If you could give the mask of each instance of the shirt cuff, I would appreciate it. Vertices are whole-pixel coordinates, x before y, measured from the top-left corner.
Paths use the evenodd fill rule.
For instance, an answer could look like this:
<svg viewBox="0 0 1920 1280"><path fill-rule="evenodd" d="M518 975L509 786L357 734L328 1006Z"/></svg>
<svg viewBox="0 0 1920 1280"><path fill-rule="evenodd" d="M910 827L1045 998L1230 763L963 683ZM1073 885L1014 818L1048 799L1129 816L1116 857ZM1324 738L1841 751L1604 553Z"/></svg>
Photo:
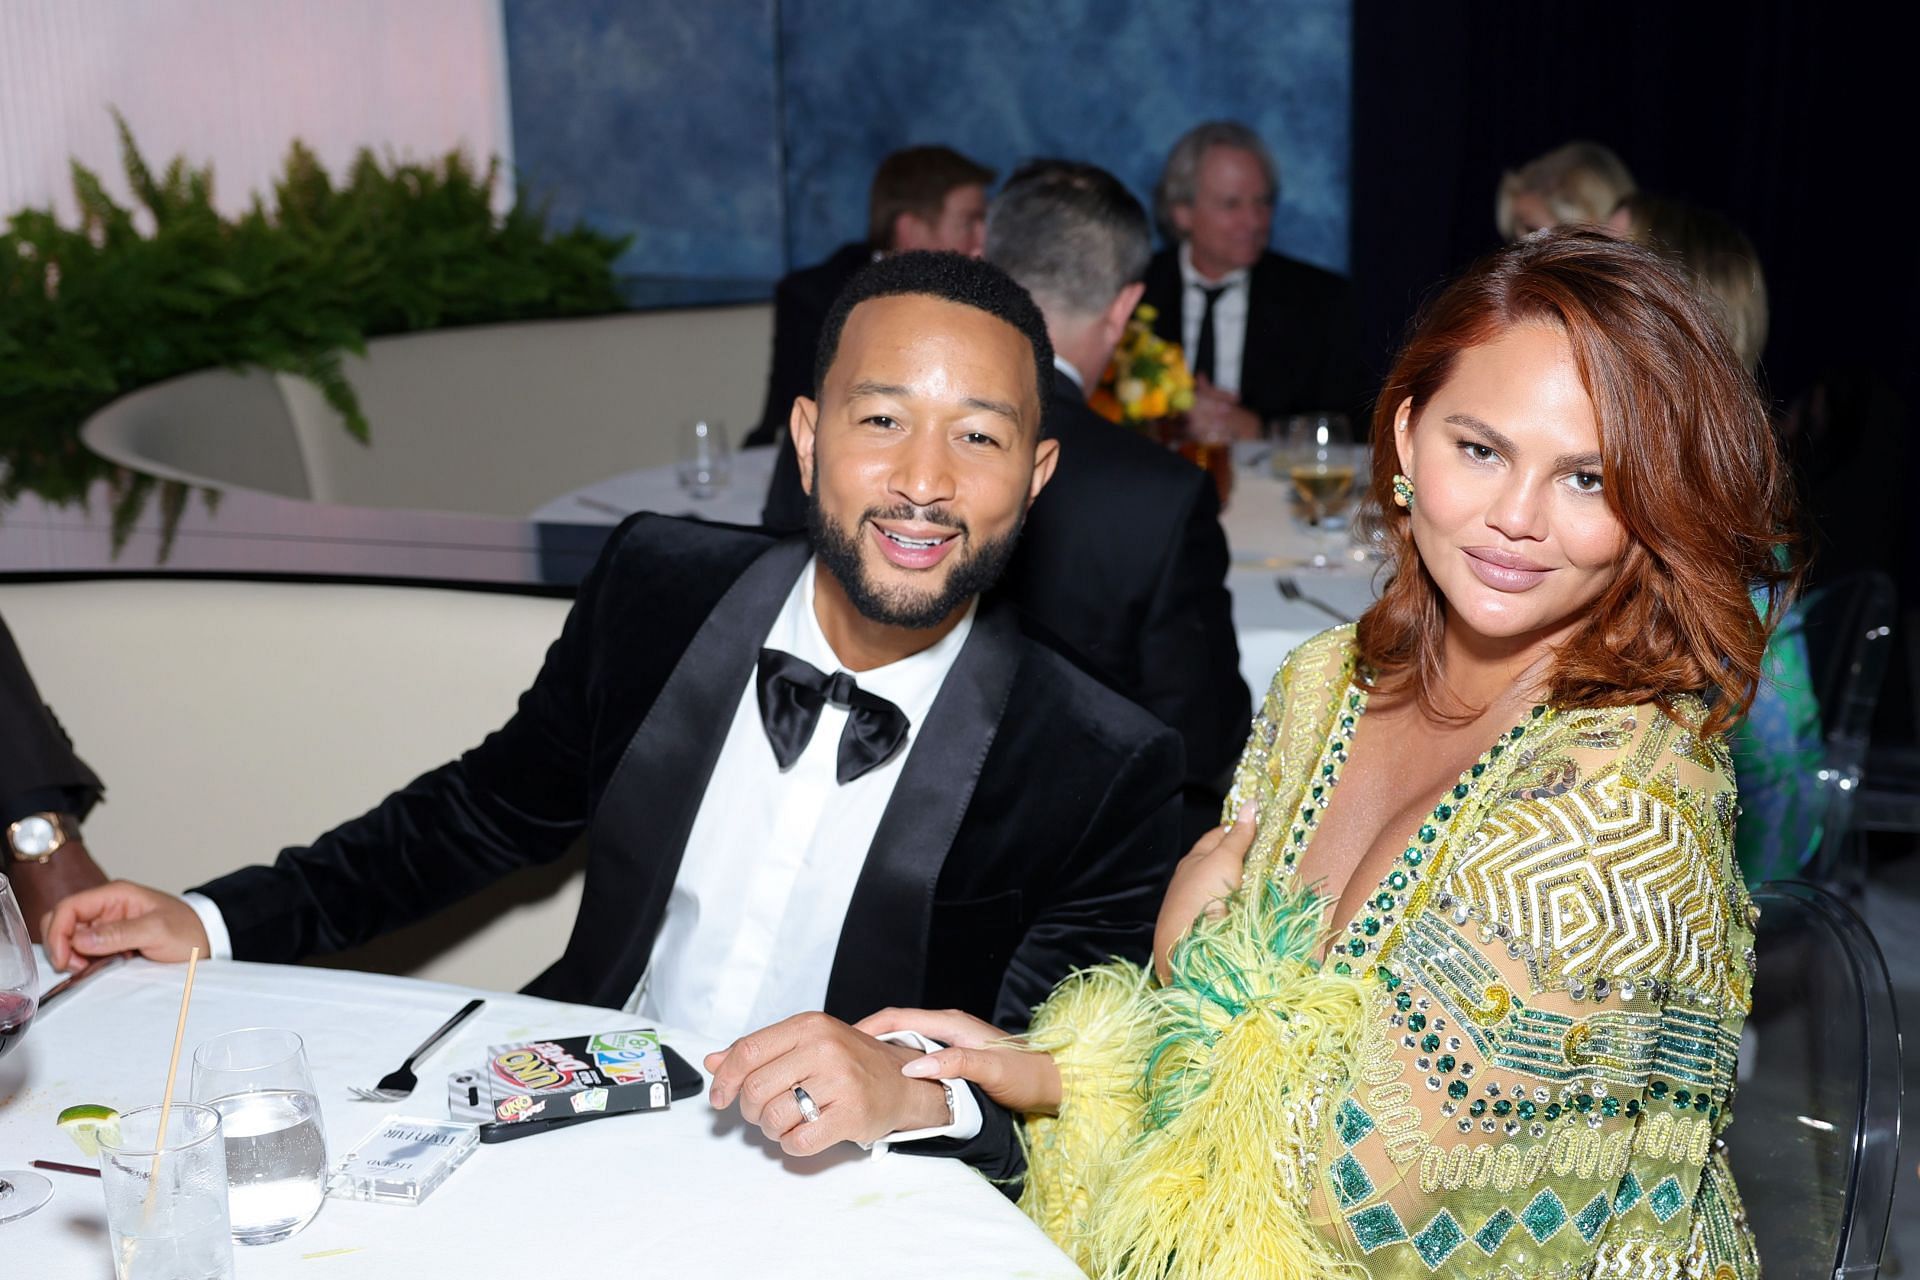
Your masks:
<svg viewBox="0 0 1920 1280"><path fill-rule="evenodd" d="M950 1123L915 1130L894 1132L872 1143L868 1148L872 1157L882 1156L895 1144L938 1138L949 1138L964 1141L979 1135L983 1122L981 1108L967 1082L959 1078L942 1078L939 1082L946 1087L952 1107ZM924 1053L937 1052L945 1046L915 1031L902 1030L880 1034L874 1038L882 1042L908 1045Z"/></svg>
<svg viewBox="0 0 1920 1280"><path fill-rule="evenodd" d="M208 937L208 960L229 960L233 959L231 936L220 908L209 898L195 891L182 894L183 899L196 913Z"/></svg>

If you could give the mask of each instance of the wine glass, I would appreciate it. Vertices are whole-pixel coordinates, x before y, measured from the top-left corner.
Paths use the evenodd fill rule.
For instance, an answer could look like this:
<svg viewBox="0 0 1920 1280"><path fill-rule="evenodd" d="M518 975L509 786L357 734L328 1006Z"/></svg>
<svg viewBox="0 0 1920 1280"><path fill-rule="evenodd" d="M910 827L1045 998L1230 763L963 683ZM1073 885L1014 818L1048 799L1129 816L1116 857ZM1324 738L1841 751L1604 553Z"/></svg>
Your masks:
<svg viewBox="0 0 1920 1280"><path fill-rule="evenodd" d="M1307 523L1314 534L1315 547L1299 563L1306 567L1331 568L1342 562L1348 511L1355 495L1355 481L1361 470L1363 449L1353 441L1348 418L1338 413L1299 414L1288 419L1284 444L1275 461L1275 471L1283 471L1307 512Z"/></svg>
<svg viewBox="0 0 1920 1280"><path fill-rule="evenodd" d="M730 478L730 447L725 425L717 421L702 419L687 424L681 431L677 476L678 484L695 500L709 499L726 486Z"/></svg>
<svg viewBox="0 0 1920 1280"><path fill-rule="evenodd" d="M39 977L27 929L8 879L0 874L0 1059L23 1039L36 1012ZM52 1184L42 1175L27 1171L0 1170L0 1224L29 1215L47 1202L52 1193Z"/></svg>

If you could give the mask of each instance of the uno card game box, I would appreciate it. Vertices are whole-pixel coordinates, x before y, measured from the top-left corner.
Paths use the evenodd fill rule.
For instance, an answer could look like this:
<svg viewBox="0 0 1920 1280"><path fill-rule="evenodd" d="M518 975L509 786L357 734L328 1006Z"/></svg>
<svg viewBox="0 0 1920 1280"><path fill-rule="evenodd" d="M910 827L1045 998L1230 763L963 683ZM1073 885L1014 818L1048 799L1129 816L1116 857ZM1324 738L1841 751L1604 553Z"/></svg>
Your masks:
<svg viewBox="0 0 1920 1280"><path fill-rule="evenodd" d="M514 1043L489 1047L487 1074L495 1123L511 1123L556 1119L578 1115L661 1109L670 1106L671 1092L667 1066L657 1030L649 1028Z"/></svg>

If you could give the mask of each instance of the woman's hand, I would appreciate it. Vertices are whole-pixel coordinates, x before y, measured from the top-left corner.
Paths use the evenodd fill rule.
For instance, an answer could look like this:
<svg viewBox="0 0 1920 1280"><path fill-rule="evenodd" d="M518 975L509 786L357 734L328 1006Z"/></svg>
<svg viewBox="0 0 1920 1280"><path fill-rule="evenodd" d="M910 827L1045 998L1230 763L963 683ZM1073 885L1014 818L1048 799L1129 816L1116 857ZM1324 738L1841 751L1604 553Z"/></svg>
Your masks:
<svg viewBox="0 0 1920 1280"><path fill-rule="evenodd" d="M1252 800L1243 803L1233 822L1207 832L1177 866L1160 909L1154 939L1155 972L1163 983L1169 976L1168 958L1175 945L1187 934L1201 914L1218 915L1223 909L1223 901L1241 886L1245 862L1257 828L1258 805Z"/></svg>
<svg viewBox="0 0 1920 1280"><path fill-rule="evenodd" d="M966 1079L1003 1107L1019 1114L1056 1114L1062 1094L1059 1070L1049 1054L1004 1043L1010 1038L999 1028L958 1010L886 1008L856 1023L854 1029L873 1035L910 1029L950 1047L903 1064L902 1075L924 1079Z"/></svg>

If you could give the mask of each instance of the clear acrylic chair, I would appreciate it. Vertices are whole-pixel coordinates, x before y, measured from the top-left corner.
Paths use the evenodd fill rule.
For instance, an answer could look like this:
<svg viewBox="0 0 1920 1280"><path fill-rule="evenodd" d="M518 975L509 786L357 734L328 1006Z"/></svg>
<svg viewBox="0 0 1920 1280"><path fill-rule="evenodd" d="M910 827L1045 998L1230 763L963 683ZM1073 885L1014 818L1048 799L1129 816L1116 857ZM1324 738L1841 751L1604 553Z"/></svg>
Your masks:
<svg viewBox="0 0 1920 1280"><path fill-rule="evenodd" d="M1727 1153L1756 1236L1763 1272L1770 1277L1826 1277L1856 1280L1879 1275L1898 1166L1902 1072L1900 1039L1893 993L1883 955L1862 919L1833 893L1810 883L1787 881L1766 883L1752 894L1761 914L1757 932L1758 973L1741 1085L1734 1099L1734 1121L1726 1132Z"/></svg>
<svg viewBox="0 0 1920 1280"><path fill-rule="evenodd" d="M1868 748L1870 728L1891 652L1897 596L1889 576L1876 570L1855 573L1810 594L1802 611L1801 633L1805 636L1820 709L1826 756L1819 779L1828 793L1823 839L1805 873L1805 879L1857 893L1865 875L1864 859L1853 819Z"/></svg>
<svg viewBox="0 0 1920 1280"><path fill-rule="evenodd" d="M1865 875L1855 811L1866 761L1870 728L1893 646L1896 595L1889 577L1875 570L1853 573L1809 594L1797 602L1769 643L1766 684L1747 723L1737 728L1731 740L1740 777L1743 824L1739 833L1740 857L1750 883L1769 878L1795 877L1838 887L1843 894L1857 897Z"/></svg>

